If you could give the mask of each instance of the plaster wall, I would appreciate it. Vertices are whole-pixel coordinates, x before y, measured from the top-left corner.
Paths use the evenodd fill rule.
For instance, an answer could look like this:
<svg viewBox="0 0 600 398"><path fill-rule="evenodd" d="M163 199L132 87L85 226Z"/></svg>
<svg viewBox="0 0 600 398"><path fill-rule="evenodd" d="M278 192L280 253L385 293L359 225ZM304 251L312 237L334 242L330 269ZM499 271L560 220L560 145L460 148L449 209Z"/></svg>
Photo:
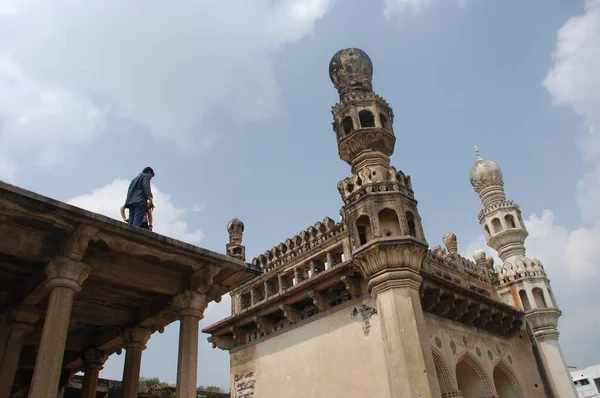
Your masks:
<svg viewBox="0 0 600 398"><path fill-rule="evenodd" d="M291 329L231 352L231 384L232 398L318 397L337 398L362 398L366 396L381 398L390 398L381 334L379 316L375 313L369 316L370 310L362 306L376 308L374 301L368 299L363 301L353 301L323 313L318 318L305 320Z"/></svg>
<svg viewBox="0 0 600 398"><path fill-rule="evenodd" d="M456 390L457 386L456 370L457 366L462 360L466 360L472 366L482 379L486 396L493 396L498 394L494 379L494 372L498 367L506 374L513 384L517 397L538 398L548 398L533 350L531 341L526 331L522 329L509 339L489 333L480 329L442 318L432 314L425 314L429 339L437 368L445 368L438 372L438 376L446 380L439 381L447 386L442 386L442 392Z"/></svg>

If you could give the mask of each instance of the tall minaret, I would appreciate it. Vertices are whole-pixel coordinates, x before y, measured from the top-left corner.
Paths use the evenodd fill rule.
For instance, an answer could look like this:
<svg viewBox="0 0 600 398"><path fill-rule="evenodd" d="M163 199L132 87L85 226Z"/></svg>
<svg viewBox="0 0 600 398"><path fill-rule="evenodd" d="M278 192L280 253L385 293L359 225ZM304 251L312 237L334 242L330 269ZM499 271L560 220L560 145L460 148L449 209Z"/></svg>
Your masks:
<svg viewBox="0 0 600 398"><path fill-rule="evenodd" d="M561 313L540 260L526 257L525 242L528 235L518 203L505 198L503 177L501 170L497 163L482 158L476 147L477 159L470 172L470 181L484 206L478 215L488 246L496 250L503 263L498 267L499 283L497 290L501 300L508 304L525 311L527 322L533 333L539 350L543 368L551 391L554 397L578 397L575 390L558 341L559 333L557 329L558 319Z"/></svg>
<svg viewBox="0 0 600 398"><path fill-rule="evenodd" d="M392 126L394 113L385 100L372 91L373 66L368 55L358 48L342 49L334 55L329 66L330 77L340 96L340 102L331 109L334 117L333 127L336 134L340 158L351 166L352 176L340 181L338 188L344 202L342 213L351 238L352 256L368 283L369 289L376 301L381 326L391 397L437 397L441 396L429 343L423 338L427 333L420 301L419 288L421 283L420 268L428 247L423 233L410 178L389 165L396 141Z"/></svg>

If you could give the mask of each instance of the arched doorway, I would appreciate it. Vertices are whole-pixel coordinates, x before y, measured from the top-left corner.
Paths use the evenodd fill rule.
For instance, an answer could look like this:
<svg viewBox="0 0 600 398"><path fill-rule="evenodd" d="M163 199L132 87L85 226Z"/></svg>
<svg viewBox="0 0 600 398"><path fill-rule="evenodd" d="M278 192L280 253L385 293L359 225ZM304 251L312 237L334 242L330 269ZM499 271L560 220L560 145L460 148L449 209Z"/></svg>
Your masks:
<svg viewBox="0 0 600 398"><path fill-rule="evenodd" d="M441 355L433 348L432 353L436 374L442 396L454 390L451 375Z"/></svg>
<svg viewBox="0 0 600 398"><path fill-rule="evenodd" d="M524 396L521 388L514 374L502 360L495 368L493 374L493 379L497 394L499 398L520 398Z"/></svg>
<svg viewBox="0 0 600 398"><path fill-rule="evenodd" d="M490 395L486 386L485 372L475 360L467 356L459 362L456 367L456 375L458 387L462 394L463 398L478 398L488 396Z"/></svg>

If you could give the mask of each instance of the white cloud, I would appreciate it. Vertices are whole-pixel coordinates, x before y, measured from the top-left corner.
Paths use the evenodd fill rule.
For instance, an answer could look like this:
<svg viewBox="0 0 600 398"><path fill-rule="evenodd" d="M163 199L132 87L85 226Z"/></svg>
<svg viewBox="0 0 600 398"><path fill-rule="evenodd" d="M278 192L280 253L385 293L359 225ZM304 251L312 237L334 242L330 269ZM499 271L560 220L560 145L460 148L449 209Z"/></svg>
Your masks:
<svg viewBox="0 0 600 398"><path fill-rule="evenodd" d="M402 13L406 12L416 14L421 12L427 9L439 0L385 0L384 5L384 15L388 18L395 13ZM456 0L457 5L461 8L466 6L468 0Z"/></svg>
<svg viewBox="0 0 600 398"><path fill-rule="evenodd" d="M213 145L217 134L198 129L213 111L223 108L240 123L267 117L277 106L278 89L269 57L283 46L309 34L316 21L325 14L333 0L274 0L183 1L174 6L169 2L136 0L126 1L108 0L83 3L73 0L44 1L40 0L0 1L0 140L15 147L13 162L23 153L45 166L57 162L70 146L88 142L99 130L106 117L93 100L100 98L119 117L125 117L147 128L154 136L172 140L184 148ZM18 168L1 167L5 161L0 164L0 175L15 174ZM1 155L7 158L8 149Z"/></svg>
<svg viewBox="0 0 600 398"><path fill-rule="evenodd" d="M186 210L173 204L169 195L163 193L153 184L152 189L156 208L153 213L154 222L153 220L154 232L184 241L185 242L198 245L202 240L205 234L200 230L191 230L184 219ZM82 195L69 200L68 203L121 221L120 208L124 202L127 191L129 185L129 181L122 179L116 179L111 183L95 190L90 194Z"/></svg>

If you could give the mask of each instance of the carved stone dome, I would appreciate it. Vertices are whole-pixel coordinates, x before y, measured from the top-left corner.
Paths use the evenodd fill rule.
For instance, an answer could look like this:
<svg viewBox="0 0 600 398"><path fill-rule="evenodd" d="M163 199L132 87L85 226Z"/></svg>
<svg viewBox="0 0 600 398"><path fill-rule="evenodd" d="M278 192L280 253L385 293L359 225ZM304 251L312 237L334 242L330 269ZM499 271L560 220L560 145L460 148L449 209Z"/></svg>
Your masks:
<svg viewBox="0 0 600 398"><path fill-rule="evenodd" d="M339 93L341 98L355 91L359 91L368 92L372 91L372 84L373 66L370 58L365 52L357 48L346 48L338 51L332 58L329 65L329 74L332 82Z"/></svg>
<svg viewBox="0 0 600 398"><path fill-rule="evenodd" d="M229 231L236 230L243 232L244 230L244 225L242 221L237 218L233 218L232 220L228 222L227 226L227 230Z"/></svg>
<svg viewBox="0 0 600 398"><path fill-rule="evenodd" d="M478 192L486 187L494 185L503 185L503 179L501 170L499 166L496 162L484 159L477 153L479 157L471 169L469 175L471 184L475 189Z"/></svg>

